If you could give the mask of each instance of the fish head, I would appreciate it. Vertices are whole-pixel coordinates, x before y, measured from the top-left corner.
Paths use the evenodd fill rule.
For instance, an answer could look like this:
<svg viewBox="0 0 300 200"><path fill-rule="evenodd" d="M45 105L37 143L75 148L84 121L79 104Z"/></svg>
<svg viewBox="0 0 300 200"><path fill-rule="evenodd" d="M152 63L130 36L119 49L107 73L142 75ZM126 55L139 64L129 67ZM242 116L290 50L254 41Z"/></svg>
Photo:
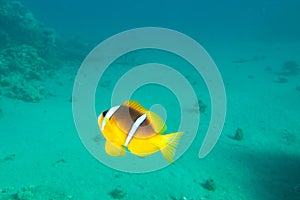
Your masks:
<svg viewBox="0 0 300 200"><path fill-rule="evenodd" d="M107 121L107 118L106 120L105 116L108 111L107 109L106 111L102 112L98 117L98 124L101 131L102 133L106 125Z"/></svg>
<svg viewBox="0 0 300 200"><path fill-rule="evenodd" d="M123 144L125 141L126 134L121 130L120 130L115 121L113 117L107 118L107 112L110 110L107 110L103 112L98 116L98 125L101 132L105 139L111 141L109 142L114 142L118 144Z"/></svg>

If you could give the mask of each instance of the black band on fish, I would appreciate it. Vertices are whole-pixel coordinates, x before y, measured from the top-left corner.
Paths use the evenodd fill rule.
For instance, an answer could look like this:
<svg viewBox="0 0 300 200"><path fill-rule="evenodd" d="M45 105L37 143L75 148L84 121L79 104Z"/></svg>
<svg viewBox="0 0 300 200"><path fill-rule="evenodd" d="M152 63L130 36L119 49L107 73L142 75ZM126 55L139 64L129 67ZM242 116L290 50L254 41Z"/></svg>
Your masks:
<svg viewBox="0 0 300 200"><path fill-rule="evenodd" d="M106 116L106 115L108 111L109 110L106 110L102 113L103 117Z"/></svg>
<svg viewBox="0 0 300 200"><path fill-rule="evenodd" d="M144 114L142 115L138 118L136 120L133 124L129 132L124 145L126 148L133 137L137 130L140 126L145 120L147 118L147 114Z"/></svg>

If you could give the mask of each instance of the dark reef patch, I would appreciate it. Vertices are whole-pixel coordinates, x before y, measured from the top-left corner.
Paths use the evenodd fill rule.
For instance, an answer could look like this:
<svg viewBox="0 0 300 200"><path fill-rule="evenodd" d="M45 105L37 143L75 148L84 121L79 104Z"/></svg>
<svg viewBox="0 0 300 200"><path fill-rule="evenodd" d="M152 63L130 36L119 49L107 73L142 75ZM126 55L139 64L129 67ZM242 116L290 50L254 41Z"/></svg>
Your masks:
<svg viewBox="0 0 300 200"><path fill-rule="evenodd" d="M281 84L288 83L288 79L284 77L279 77L273 82Z"/></svg>
<svg viewBox="0 0 300 200"><path fill-rule="evenodd" d="M51 200L68 200L73 199L73 196L67 194L59 189L47 186L27 186L16 189L15 188L10 186L3 189L0 189L0 200L42 200L46 199Z"/></svg>
<svg viewBox="0 0 300 200"><path fill-rule="evenodd" d="M205 188L207 190L211 191L215 191L216 189L216 184L214 180L212 179L208 179L203 183L201 184L203 188Z"/></svg>
<svg viewBox="0 0 300 200"><path fill-rule="evenodd" d="M207 106L202 100L198 99L193 106L193 108L194 112L199 113L205 113L205 112L207 108Z"/></svg>
<svg viewBox="0 0 300 200"><path fill-rule="evenodd" d="M0 158L0 163L8 162L13 161L15 160L16 156L15 154L12 154L8 155L2 158Z"/></svg>
<svg viewBox="0 0 300 200"><path fill-rule="evenodd" d="M109 195L114 199L119 199L117 200L123 199L126 195L126 193L124 191L117 188L113 189L113 190L109 192Z"/></svg>
<svg viewBox="0 0 300 200"><path fill-rule="evenodd" d="M228 137L234 140L240 141L243 140L244 136L244 133L242 129L241 128L237 128L234 135L232 136L233 135L228 135Z"/></svg>
<svg viewBox="0 0 300 200"><path fill-rule="evenodd" d="M299 65L296 61L291 60L289 61L284 62L281 68L281 71L277 72L276 73L276 74L286 76L295 76L299 74L300 70Z"/></svg>
<svg viewBox="0 0 300 200"><path fill-rule="evenodd" d="M45 93L43 84L44 82L50 74L49 64L44 59L39 56L37 51L34 47L26 45L21 45L5 49L0 52L0 72L1 70L0 79L0 85L2 88L4 95L13 98L19 99L25 101L31 102L35 102L39 101L45 97Z"/></svg>
<svg viewBox="0 0 300 200"><path fill-rule="evenodd" d="M17 99L28 102L37 102L49 96L45 86L47 79L50 79L60 67L69 64L73 66L79 66L79 64L90 49L87 43L82 42L77 38L65 39L59 37L53 29L47 27L37 20L31 11L27 8L18 0L0 0L0 38L0 85L1 95Z"/></svg>

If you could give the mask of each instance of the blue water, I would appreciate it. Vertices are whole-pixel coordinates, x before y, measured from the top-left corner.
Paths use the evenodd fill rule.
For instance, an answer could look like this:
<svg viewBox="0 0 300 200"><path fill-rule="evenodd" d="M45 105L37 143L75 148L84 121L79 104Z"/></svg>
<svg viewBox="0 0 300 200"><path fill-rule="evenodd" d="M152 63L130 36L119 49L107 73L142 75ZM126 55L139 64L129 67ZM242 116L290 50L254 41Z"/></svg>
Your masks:
<svg viewBox="0 0 300 200"><path fill-rule="evenodd" d="M101 1L91 0L83 3L78 1L46 1L30 0L23 3L31 8L35 14L41 21L54 28L61 34L81 35L89 37L103 39L114 34L131 28L149 26L154 26L170 28L181 31L194 37L201 35L201 37L214 37L223 39L228 38L232 39L236 38L257 39L299 39L299 15L298 11L300 2L296 0L283 1L279 0L271 1L266 0L262 1L212 1L208 2L191 0L186 2L174 1L166 1L162 2L157 0L149 2L143 1Z"/></svg>
<svg viewBox="0 0 300 200"><path fill-rule="evenodd" d="M300 0L228 1L134 1L76 1L0 0L0 200L83 199L113 199L136 200L142 199L191 200L282 200L300 200L300 103ZM98 127L97 118L103 111L128 99L134 99L163 118L167 126L166 134L183 130L184 134L176 148L175 163L167 163L160 152L144 157L138 157L127 152L125 157L111 157L105 154L105 140ZM96 46L107 39L124 31L144 27L155 27L171 29L186 35L201 44L216 65L223 84L215 86L216 77L205 79L194 67L187 56L194 56L199 60L201 69L210 71L212 66L196 50L189 52L185 58L161 49L149 48L131 51L119 57L107 65L107 69L99 76L106 60L111 58L117 51L137 41L147 41L154 35L138 35L132 40L127 39L117 43L110 43L98 52ZM213 110L217 109L217 123L222 124L222 109L219 105L226 106L226 117L216 144L206 157L199 157L199 152L214 116ZM159 36L157 46L167 43L174 48L189 49L189 43L169 35L164 38ZM214 105L211 98L217 90L219 95ZM224 87L226 94L226 105L220 93ZM214 85L213 90L209 91L209 85ZM87 71L81 69L88 65ZM189 93L191 88L195 96ZM76 92L79 87L83 92Z"/></svg>

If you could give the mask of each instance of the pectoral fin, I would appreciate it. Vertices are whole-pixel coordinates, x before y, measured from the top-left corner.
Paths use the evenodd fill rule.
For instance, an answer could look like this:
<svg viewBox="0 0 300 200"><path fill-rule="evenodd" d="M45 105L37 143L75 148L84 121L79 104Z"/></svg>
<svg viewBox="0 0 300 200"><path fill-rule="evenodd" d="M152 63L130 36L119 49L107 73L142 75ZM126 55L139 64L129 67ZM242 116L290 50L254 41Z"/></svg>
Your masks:
<svg viewBox="0 0 300 200"><path fill-rule="evenodd" d="M105 148L106 153L111 156L125 156L126 152L125 148L121 146L119 146L115 144L108 141L106 141Z"/></svg>

